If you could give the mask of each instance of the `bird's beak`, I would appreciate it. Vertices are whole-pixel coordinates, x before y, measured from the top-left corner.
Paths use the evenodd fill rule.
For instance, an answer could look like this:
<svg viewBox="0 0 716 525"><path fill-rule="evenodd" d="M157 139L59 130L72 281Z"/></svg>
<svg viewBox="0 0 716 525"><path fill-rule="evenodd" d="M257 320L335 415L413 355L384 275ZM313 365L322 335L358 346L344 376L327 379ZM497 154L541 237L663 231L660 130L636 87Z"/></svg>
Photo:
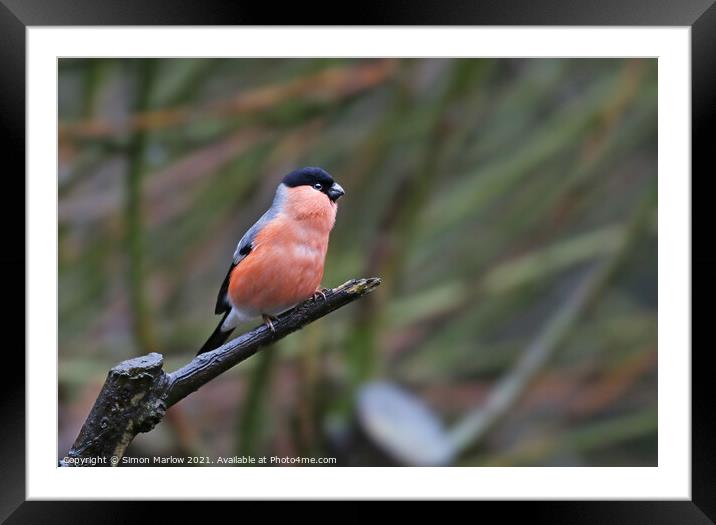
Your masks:
<svg viewBox="0 0 716 525"><path fill-rule="evenodd" d="M346 193L341 186L335 181L329 189L327 193L330 199L334 202L338 200L342 196Z"/></svg>

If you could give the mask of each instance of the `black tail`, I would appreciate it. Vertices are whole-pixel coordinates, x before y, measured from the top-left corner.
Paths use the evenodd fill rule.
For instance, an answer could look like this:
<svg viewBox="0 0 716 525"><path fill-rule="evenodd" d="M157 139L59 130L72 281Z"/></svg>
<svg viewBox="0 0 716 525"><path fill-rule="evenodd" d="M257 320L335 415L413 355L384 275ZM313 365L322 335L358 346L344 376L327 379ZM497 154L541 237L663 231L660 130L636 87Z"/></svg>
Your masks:
<svg viewBox="0 0 716 525"><path fill-rule="evenodd" d="M215 349L222 345L228 338L233 331L233 328L226 331L222 331L222 325L229 314L231 310L227 310L215 330L197 353L196 356Z"/></svg>

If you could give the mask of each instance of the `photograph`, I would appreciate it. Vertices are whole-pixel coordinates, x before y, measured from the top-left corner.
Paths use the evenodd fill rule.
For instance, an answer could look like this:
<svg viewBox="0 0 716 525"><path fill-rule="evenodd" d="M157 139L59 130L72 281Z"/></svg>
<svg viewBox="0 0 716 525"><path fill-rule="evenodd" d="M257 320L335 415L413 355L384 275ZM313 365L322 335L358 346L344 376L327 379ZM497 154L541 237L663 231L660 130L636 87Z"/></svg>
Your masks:
<svg viewBox="0 0 716 525"><path fill-rule="evenodd" d="M477 57L269 57L103 58L61 57L57 58L57 467L659 467L658 207L659 58L646 56L613 58Z"/></svg>

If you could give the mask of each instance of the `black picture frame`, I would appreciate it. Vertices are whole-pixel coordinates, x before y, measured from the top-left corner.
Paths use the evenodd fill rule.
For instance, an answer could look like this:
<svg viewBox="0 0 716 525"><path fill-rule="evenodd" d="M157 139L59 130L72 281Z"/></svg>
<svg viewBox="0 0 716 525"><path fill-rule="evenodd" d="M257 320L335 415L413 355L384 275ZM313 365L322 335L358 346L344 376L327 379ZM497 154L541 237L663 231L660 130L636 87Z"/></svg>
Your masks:
<svg viewBox="0 0 716 525"><path fill-rule="evenodd" d="M716 6L713 0L684 0L663 3L650 0L610 0L576 2L567 0L442 2L434 0L413 3L399 2L361 2L360 9L347 9L344 3L326 7L281 3L280 10L268 3L223 2L194 0L115 1L107 0L0 0L0 126L5 163L4 242L0 263L7 299L9 287L25 288L18 276L25 275L25 282L33 277L25 273L25 231L16 226L24 212L25 183L25 118L25 33L27 26L46 25L364 25L540 25L691 26L692 97L692 247L696 229L711 230L704 206L699 207L701 216L694 214L695 197L707 198L706 182L714 177L708 154L713 147L708 131L716 112ZM30 325L18 303L6 299L5 348L2 354L0 456L0 517L10 523L123 523L161 515L169 520L167 505L153 506L145 502L49 502L25 501L25 370L23 326L38 329L37 321ZM691 501L530 502L478 503L497 507L501 520L526 519L550 523L716 523L716 463L712 381L707 348L694 349L692 344L692 497ZM692 250L692 281L698 273L700 297L707 297L716 290L707 243L697 251ZM692 319L707 316L707 310L692 308ZM699 173L699 192L693 192L694 173ZM171 505L174 511L185 513L185 505ZM8 336L17 334L19 341L11 341ZM15 192L6 187L15 183Z"/></svg>

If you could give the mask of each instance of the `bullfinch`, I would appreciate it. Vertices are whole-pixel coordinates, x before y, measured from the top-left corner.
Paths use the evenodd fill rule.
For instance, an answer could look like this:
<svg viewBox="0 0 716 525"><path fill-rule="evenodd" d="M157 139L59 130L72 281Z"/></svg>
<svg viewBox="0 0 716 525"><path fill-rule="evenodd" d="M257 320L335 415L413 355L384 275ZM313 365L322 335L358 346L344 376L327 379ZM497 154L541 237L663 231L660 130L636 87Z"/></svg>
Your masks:
<svg viewBox="0 0 716 525"><path fill-rule="evenodd" d="M214 314L224 314L217 327L196 355L208 352L222 345L239 323L261 316L265 324L273 331L275 316L311 297L317 298L322 294L320 288L330 233L334 225L337 209L337 200L344 195L344 190L325 170L315 167L307 167L288 173L278 186L271 206L243 236L236 247L231 264L218 294Z"/></svg>

